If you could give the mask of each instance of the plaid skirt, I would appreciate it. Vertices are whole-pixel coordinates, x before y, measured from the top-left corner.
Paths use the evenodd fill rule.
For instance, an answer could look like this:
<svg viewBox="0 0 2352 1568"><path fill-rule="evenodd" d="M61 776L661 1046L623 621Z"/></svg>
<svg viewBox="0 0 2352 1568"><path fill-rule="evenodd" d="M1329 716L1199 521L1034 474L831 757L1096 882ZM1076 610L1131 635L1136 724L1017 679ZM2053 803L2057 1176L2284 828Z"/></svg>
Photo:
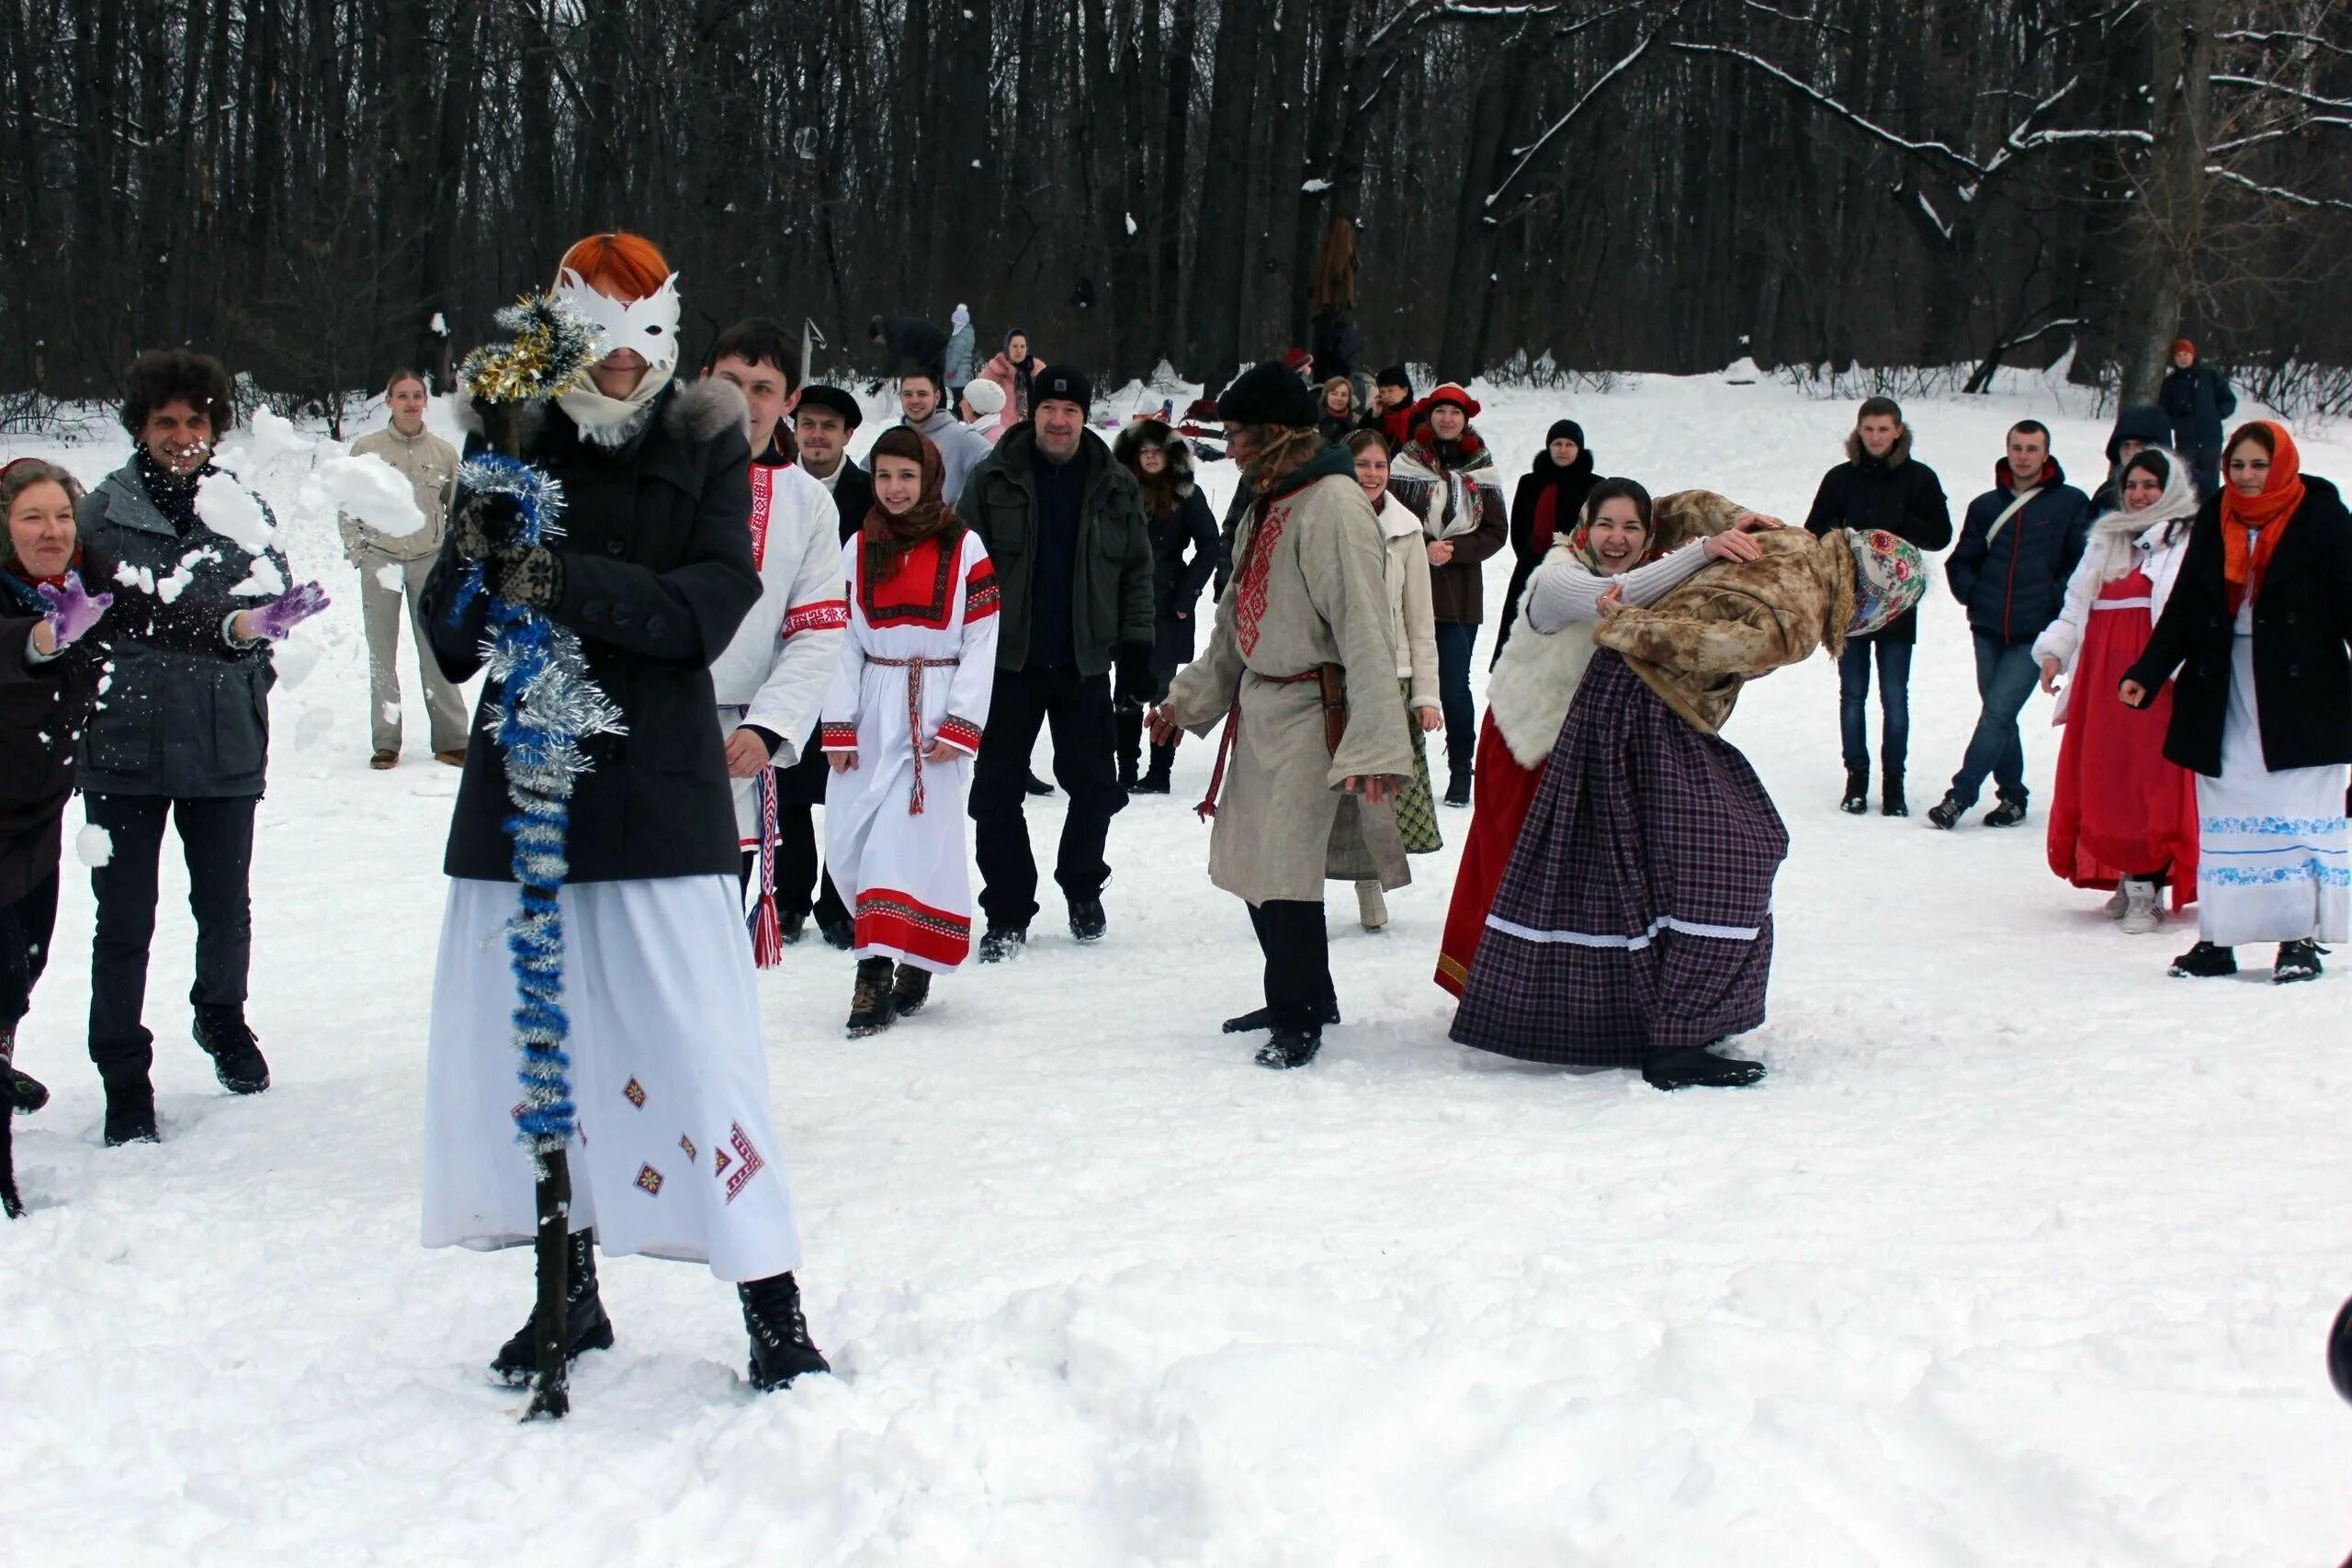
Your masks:
<svg viewBox="0 0 2352 1568"><path fill-rule="evenodd" d="M1614 651L1600 650L1585 674L1500 883L1450 1034L1454 1041L1532 1062L1597 1066L1640 1066L1653 1050L1711 1044L1763 1022L1772 947L1771 885L1788 847L1785 827L1751 766L1736 749L1679 719Z"/></svg>
<svg viewBox="0 0 2352 1568"><path fill-rule="evenodd" d="M1426 736L1419 722L1419 713L1409 705L1410 681L1399 681L1400 690L1408 700L1407 716L1414 760L1414 774L1397 796L1395 808L1396 823L1408 854L1430 853L1442 848L1427 759Z"/></svg>

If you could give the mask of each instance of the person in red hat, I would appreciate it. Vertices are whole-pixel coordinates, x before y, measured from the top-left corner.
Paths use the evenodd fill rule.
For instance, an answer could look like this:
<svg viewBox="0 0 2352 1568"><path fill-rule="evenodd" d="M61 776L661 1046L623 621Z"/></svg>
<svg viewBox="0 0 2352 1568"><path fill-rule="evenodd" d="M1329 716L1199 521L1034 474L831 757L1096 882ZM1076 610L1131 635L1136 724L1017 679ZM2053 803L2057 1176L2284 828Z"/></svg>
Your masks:
<svg viewBox="0 0 2352 1568"><path fill-rule="evenodd" d="M1477 716L1470 690L1471 664L1483 612L1483 564L1508 542L1508 513L1491 453L1470 422L1481 412L1481 404L1456 382L1442 384L1412 408L1412 435L1391 464L1391 493L1422 521L1430 567L1449 768L1445 803L1457 807L1470 804Z"/></svg>
<svg viewBox="0 0 2352 1568"><path fill-rule="evenodd" d="M2173 448L2192 461L2199 495L2209 499L2220 491L2220 463L2225 422L2234 414L2237 400L2223 372L2200 362L2194 342L2183 337L2173 344L2170 356L2173 367L2162 385L2157 400L2173 425Z"/></svg>

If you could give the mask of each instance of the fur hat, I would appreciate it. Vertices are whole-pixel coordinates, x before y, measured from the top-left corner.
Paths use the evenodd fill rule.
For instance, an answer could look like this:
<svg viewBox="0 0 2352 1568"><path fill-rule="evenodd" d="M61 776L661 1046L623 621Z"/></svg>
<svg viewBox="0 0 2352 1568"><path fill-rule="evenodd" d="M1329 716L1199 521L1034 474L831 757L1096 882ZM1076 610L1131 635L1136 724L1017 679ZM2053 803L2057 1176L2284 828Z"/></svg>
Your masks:
<svg viewBox="0 0 2352 1568"><path fill-rule="evenodd" d="M1846 628L1848 637L1871 635L1881 630L1917 604L1926 586L1926 573L1917 547L1888 530L1848 529L1855 567L1854 613Z"/></svg>
<svg viewBox="0 0 2352 1568"><path fill-rule="evenodd" d="M1317 393L1283 361L1266 361L1242 373L1216 398L1216 407L1227 426L1265 424L1290 427L1315 427L1319 416Z"/></svg>
<svg viewBox="0 0 2352 1568"><path fill-rule="evenodd" d="M1074 402L1083 413L1091 413L1091 382L1083 371L1067 365L1056 365L1048 367L1035 377L1031 386L1030 407L1033 412L1049 400Z"/></svg>
<svg viewBox="0 0 2352 1568"><path fill-rule="evenodd" d="M817 408L835 412L842 419L846 431L854 432L864 421L862 408L852 395L842 389L826 384L811 384L802 389L797 406Z"/></svg>
<svg viewBox="0 0 2352 1568"><path fill-rule="evenodd" d="M966 385L961 395L976 417L994 417L1001 414L1005 402L1005 394L1001 386L988 378L978 378Z"/></svg>
<svg viewBox="0 0 2352 1568"><path fill-rule="evenodd" d="M1416 424L1424 422L1434 409L1442 405L1450 404L1460 409L1467 418L1476 418L1482 411L1482 405L1458 383L1447 382L1442 384L1414 405L1411 415Z"/></svg>
<svg viewBox="0 0 2352 1568"><path fill-rule="evenodd" d="M1378 372L1374 378L1374 386L1379 387L1391 387L1401 389L1409 396L1413 389L1411 379L1406 367L1400 365L1388 367Z"/></svg>

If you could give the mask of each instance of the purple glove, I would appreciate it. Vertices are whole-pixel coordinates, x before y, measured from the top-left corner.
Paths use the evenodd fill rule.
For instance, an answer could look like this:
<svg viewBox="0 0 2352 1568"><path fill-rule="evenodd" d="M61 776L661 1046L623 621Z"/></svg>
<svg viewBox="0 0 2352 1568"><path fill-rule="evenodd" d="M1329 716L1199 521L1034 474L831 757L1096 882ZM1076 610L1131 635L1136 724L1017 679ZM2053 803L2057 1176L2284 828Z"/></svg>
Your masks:
<svg viewBox="0 0 2352 1568"><path fill-rule="evenodd" d="M255 637L274 640L283 639L293 627L311 618L328 607L330 600L317 582L307 582L296 586L258 609L247 612L249 628Z"/></svg>
<svg viewBox="0 0 2352 1568"><path fill-rule="evenodd" d="M36 590L47 607L42 619L50 628L56 647L61 650L76 641L93 627L114 603L110 592L89 595L76 572L69 570L60 585L39 583Z"/></svg>

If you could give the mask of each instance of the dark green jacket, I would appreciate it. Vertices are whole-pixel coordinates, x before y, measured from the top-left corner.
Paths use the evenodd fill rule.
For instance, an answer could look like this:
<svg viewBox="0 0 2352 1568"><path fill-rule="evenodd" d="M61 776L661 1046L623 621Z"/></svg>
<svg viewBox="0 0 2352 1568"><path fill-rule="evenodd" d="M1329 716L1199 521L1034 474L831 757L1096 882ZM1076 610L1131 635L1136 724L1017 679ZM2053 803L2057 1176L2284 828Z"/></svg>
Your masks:
<svg viewBox="0 0 2352 1568"><path fill-rule="evenodd" d="M1072 563L1072 629L1076 668L1089 677L1109 671L1122 645L1148 651L1154 640L1153 562L1148 531L1135 479L1097 434L1087 430L1074 461L1086 466L1076 556ZM989 455L970 472L955 511L983 540L997 574L1001 594L997 668L1022 671L1028 662L1033 606L1031 597L1038 529L1033 468L1035 426L1025 423L1008 429Z"/></svg>

